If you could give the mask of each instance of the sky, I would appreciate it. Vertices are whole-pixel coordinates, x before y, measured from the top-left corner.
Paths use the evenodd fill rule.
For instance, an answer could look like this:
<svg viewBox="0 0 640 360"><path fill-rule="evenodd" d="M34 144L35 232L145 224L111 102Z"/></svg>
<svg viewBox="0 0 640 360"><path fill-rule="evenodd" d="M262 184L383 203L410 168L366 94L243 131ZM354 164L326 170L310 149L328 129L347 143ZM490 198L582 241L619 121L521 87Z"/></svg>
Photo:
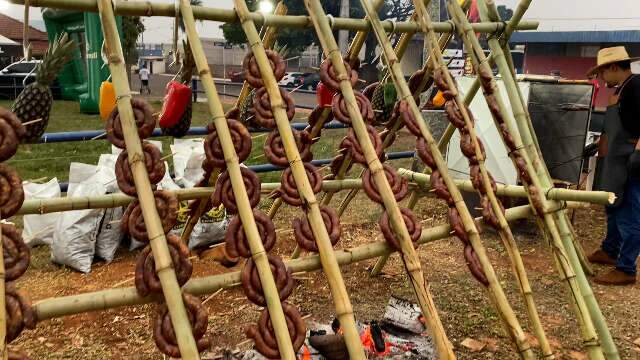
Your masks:
<svg viewBox="0 0 640 360"><path fill-rule="evenodd" d="M638 0L533 0L529 9L525 15L525 19L540 21L539 31L574 31L597 30L640 30L640 5ZM153 17L143 19L146 29L144 36L145 43L166 43L171 41L173 22L168 18ZM222 33L219 27L220 23L212 22L198 22L197 26L200 37L222 37ZM18 19L22 18L23 7L15 5L7 5L5 0L0 0L0 11ZM229 9L233 7L233 0L202 0L205 6ZM495 0L498 5L505 5L512 8L517 6L519 0ZM35 20L41 20L40 9L31 9L30 17ZM172 3L170 0L152 0L154 1Z"/></svg>

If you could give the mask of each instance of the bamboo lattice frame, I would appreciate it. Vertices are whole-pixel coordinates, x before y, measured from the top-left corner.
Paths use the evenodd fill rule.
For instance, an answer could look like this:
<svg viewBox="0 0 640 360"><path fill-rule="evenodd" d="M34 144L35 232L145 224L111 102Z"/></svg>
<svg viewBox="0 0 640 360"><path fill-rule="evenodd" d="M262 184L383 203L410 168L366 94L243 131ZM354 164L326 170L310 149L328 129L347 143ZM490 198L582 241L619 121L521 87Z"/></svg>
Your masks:
<svg viewBox="0 0 640 360"><path fill-rule="evenodd" d="M478 0L482 23L469 24L463 13L468 3L447 0L452 22L431 22L425 7L429 1L415 0L416 13L406 22L379 21L376 12L384 0L360 0L367 13L366 19L328 18L318 0L304 0L310 16L289 16L281 4L274 14L251 13L243 0L234 0L235 10L191 6L188 0L178 0L187 35L207 97L214 126L219 135L243 226L256 264L282 358L295 359L279 297L248 199L222 107L195 26L195 19L240 23L248 38L270 97L271 105L298 190L308 209L307 215L318 244L319 254L288 261L286 266L297 272L323 269L328 279L351 359L365 359L349 298L339 266L380 256L374 272L379 271L393 250L384 240L345 250L333 250L318 206L330 204L332 194L344 190L351 190L338 209L341 215L362 185L361 179L345 179L349 160L345 161L335 180L323 182L324 197L320 203L312 192L298 153L276 82L264 51L272 45L276 27L314 28L324 51L341 80L340 89L346 100L354 131L383 200L383 206L390 215L393 230L400 238L400 255L434 339L440 358L455 359L422 273L420 262L380 162L375 153L356 103L332 30L345 29L358 31L343 60L355 61L369 31L373 30L382 48L388 72L384 76L394 82L400 98L407 101L416 118L421 118L417 105L420 91L413 94L408 90L399 62L412 36L421 31L428 39L429 58L423 66L426 74L418 90L423 90L435 68L444 66L441 52L455 31L472 50L472 59L476 67L495 61L505 83L514 114L508 113L501 98L499 103L516 141L522 147L532 183L544 197L545 214L538 214L544 231L549 233L549 240L561 277L567 282L581 326L584 341L592 358L618 359L617 350L582 269L583 255L564 212L567 207L577 207L586 202L603 204L614 201L611 193L554 189L532 129L531 120L515 81L510 51L505 51L508 38L516 30L536 29L538 23L521 20L532 0L521 0L510 22L501 22L493 0ZM61 8L99 13L130 162L160 281L183 359L199 359L198 353L169 253L144 164L140 140L136 133L130 101L131 96L115 21L115 15L162 16L174 17L177 11L174 4L112 0L29 0L28 6ZM483 220L471 218L458 190L475 191L470 181L455 181L448 176L446 166L440 153L454 132L454 127L448 128L440 142L436 143L424 123L420 122L420 131L425 138L456 206L489 281L488 293L522 358L534 358L520 326L498 283L479 236L476 224ZM39 301L34 305L38 320L154 301L154 297L141 298L134 288L120 288ZM507 222L536 215L532 205L510 208L500 219L500 234L508 250L536 332L546 358L553 357L538 319L524 269ZM121 206L133 201L129 196L117 194L91 198L26 201L18 214L26 214ZM189 280L182 290L198 295L237 285L240 278L239 271ZM532 197L527 187L499 186L495 193L484 183L492 204L497 209L496 196ZM449 224L423 230L418 244L449 237L451 229ZM174 191L179 199L201 199L210 196L212 187ZM400 174L412 181L413 188L429 188L429 176L401 169ZM475 32L490 33L489 42L492 52L488 58L478 48ZM469 125L465 108L480 87L477 80L463 100L458 94L456 101ZM4 299L3 266L0 262L0 305ZM402 34L394 50L388 37L392 34ZM0 340L4 337L6 319L0 315ZM415 190L408 204L411 209L420 198ZM268 214L274 218L280 205L278 199ZM275 189L279 184L262 184L262 192ZM238 104L248 94L248 88L245 83ZM471 126L472 140L480 156L475 134ZM214 171L209 182L210 187L219 173ZM399 121L390 128L394 133L401 126ZM322 128L317 127L310 132L314 138ZM183 238L188 238L191 226L186 226ZM481 162L482 177L486 180L488 175ZM255 25L263 25L262 39ZM449 84L455 90L453 79L447 77ZM23 5L25 0L10 0Z"/></svg>

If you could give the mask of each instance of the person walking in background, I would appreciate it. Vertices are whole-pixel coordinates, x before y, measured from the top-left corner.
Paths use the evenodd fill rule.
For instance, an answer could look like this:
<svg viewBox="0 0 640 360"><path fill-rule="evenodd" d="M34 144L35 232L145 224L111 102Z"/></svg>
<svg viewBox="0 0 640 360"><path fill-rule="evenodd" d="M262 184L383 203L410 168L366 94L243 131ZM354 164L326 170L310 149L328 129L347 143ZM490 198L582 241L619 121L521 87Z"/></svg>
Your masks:
<svg viewBox="0 0 640 360"><path fill-rule="evenodd" d="M146 88L148 94L152 94L149 85L149 79L150 73L148 69L147 69L145 65L142 65L141 69L139 71L139 76L141 83L140 90L140 94L143 94L143 89Z"/></svg>
<svg viewBox="0 0 640 360"><path fill-rule="evenodd" d="M594 278L595 283L606 285L623 285L632 284L636 282L637 258L640 253L640 99L640 76L632 74L630 67L631 61L636 60L629 57L623 46L600 49L597 58L597 65L589 71L588 76L596 75L604 81L607 87L615 87L616 91L611 97L606 111L603 135L599 142L599 155L604 157L601 186L602 190L615 193L617 198L614 204L607 205L607 234L599 249L587 257L592 263L616 266L615 268Z"/></svg>

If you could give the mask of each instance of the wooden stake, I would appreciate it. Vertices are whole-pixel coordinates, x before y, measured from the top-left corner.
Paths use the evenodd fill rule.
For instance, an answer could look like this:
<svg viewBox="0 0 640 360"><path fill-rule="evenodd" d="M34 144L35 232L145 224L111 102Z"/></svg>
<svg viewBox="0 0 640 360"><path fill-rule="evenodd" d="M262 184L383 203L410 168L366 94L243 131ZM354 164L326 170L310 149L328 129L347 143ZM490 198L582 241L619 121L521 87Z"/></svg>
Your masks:
<svg viewBox="0 0 640 360"><path fill-rule="evenodd" d="M197 207L194 213L189 215L189 216L181 234L181 239L184 243L188 243L193 230L195 226L201 217L204 213L209 203L208 199L200 198L195 202L190 204L190 208L193 207ZM207 185L214 188L215 184L220 173L220 169L216 168L211 171L211 173L207 181Z"/></svg>
<svg viewBox="0 0 640 360"><path fill-rule="evenodd" d="M155 201L144 162L144 156L138 135L131 103L131 95L122 50L112 6L112 2L108 0L98 0L98 8L102 26L112 79L117 99L117 104L121 120L124 137L143 216L149 236L158 276L161 282L164 296L175 332L178 345L183 358L194 359L199 359L199 355L183 301L182 294L172 267L172 262L159 215L155 205Z"/></svg>
<svg viewBox="0 0 640 360"><path fill-rule="evenodd" d="M36 119L22 123L23 126L27 126L40 122L44 120L43 118L40 118Z"/></svg>

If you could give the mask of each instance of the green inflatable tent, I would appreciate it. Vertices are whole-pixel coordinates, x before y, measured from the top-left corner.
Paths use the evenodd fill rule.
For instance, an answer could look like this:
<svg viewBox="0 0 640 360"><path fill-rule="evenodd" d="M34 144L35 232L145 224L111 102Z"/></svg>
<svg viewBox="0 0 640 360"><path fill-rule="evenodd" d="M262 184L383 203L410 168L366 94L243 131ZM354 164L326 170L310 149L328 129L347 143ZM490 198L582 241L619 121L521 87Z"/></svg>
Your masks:
<svg viewBox="0 0 640 360"><path fill-rule="evenodd" d="M50 43L62 32L67 32L79 45L74 57L65 67L60 74L58 79L63 99L79 101L81 112L94 114L99 112L99 91L101 83L109 77L108 67L103 65L101 50L103 38L99 16L97 13L82 12L56 9L44 8L42 13ZM118 26L121 32L121 18L118 18Z"/></svg>

